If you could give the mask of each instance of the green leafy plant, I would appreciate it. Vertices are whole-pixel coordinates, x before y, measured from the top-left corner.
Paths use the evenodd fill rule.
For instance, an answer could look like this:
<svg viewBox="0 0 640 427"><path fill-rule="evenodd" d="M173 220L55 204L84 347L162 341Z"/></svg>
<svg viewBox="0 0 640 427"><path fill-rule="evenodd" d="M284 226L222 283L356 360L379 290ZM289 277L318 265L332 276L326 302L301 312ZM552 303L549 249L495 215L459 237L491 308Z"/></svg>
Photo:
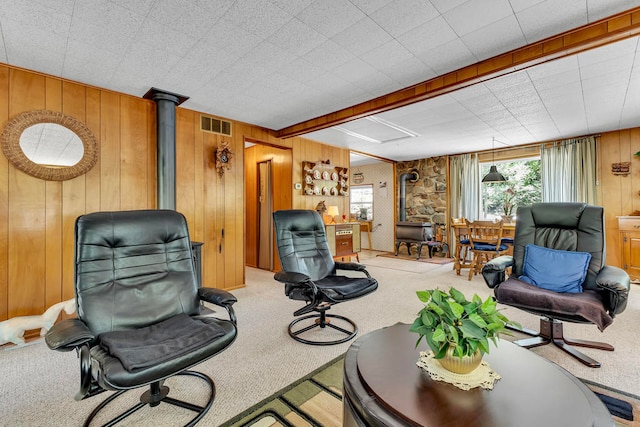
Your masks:
<svg viewBox="0 0 640 427"><path fill-rule="evenodd" d="M473 355L478 349L482 354L489 353L489 341L496 345L501 334L511 335L506 329L507 325L519 327L517 323L511 321L498 310L496 301L490 296L484 302L476 293L470 301L459 291L451 287L448 293L436 289L417 292L417 297L426 305L419 312L417 317L411 326L410 331L420 334L415 346L417 347L423 337L434 353L435 360L444 357L449 347L454 347L453 355L460 357Z"/></svg>

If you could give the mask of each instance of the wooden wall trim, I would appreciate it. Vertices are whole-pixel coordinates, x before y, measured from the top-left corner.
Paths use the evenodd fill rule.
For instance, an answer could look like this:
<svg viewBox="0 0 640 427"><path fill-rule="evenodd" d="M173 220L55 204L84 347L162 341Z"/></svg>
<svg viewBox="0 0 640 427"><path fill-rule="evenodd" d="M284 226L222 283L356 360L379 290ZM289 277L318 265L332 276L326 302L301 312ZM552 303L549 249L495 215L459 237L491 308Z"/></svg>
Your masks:
<svg viewBox="0 0 640 427"><path fill-rule="evenodd" d="M451 92L477 83L513 73L549 61L565 57L631 37L640 35L640 6L632 9L537 42L462 68L443 75L380 97L281 129L275 134L279 137L285 138L319 130L371 115L411 104Z"/></svg>

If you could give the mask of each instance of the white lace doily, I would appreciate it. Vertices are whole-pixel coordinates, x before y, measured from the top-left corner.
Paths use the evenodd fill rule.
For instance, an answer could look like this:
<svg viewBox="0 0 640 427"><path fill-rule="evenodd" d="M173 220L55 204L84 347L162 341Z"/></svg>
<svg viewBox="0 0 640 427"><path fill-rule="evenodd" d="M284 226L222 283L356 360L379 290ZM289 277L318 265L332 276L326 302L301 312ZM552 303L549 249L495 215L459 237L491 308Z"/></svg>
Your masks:
<svg viewBox="0 0 640 427"><path fill-rule="evenodd" d="M482 361L478 368L467 374L456 374L445 369L434 356L433 352L420 352L420 357L416 364L427 372L433 380L447 382L463 390L469 390L476 387L481 387L488 390L493 389L494 383L502 377L499 374L492 370L486 361Z"/></svg>

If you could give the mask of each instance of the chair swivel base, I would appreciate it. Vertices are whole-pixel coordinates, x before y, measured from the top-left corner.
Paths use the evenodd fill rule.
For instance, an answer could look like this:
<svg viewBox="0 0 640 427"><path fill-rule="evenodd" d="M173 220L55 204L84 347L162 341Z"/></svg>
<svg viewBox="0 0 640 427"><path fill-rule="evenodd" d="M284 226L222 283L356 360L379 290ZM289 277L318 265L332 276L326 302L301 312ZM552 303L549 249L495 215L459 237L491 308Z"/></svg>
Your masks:
<svg viewBox="0 0 640 427"><path fill-rule="evenodd" d="M579 351L571 346L586 347L609 351L614 351L614 347L606 343L568 338L563 336L563 323L554 319L540 318L540 332L527 329L513 329L534 337L515 341L513 342L522 347L531 348L552 343L587 366L597 368L601 366L599 362Z"/></svg>
<svg viewBox="0 0 640 427"><path fill-rule="evenodd" d="M197 413L196 417L184 426L187 427L192 427L202 419L212 406L215 396L215 385L212 379L206 375L199 372L191 371L184 371L175 375L182 375L198 377L203 380L208 384L210 391L210 395L205 405L201 406L175 399L167 396L169 392L169 387L160 384L162 382L155 382L150 384L150 388L141 395L139 403L122 413L112 420L102 425L106 427L115 425L147 404L151 407L157 406L162 402L188 409ZM110 396L94 409L85 421L84 426L88 427L92 421L102 409L126 392L131 390L121 390Z"/></svg>
<svg viewBox="0 0 640 427"><path fill-rule="evenodd" d="M290 336L295 340L305 344L314 345L333 345L343 343L352 339L357 335L358 329L356 324L351 320L340 315L326 314L326 309L319 309L319 314L313 314L296 319L289 324L288 331ZM342 333L346 336L339 339L328 341L318 341L308 340L300 336L302 334L318 327L323 328L329 327ZM333 324L329 318L334 319L339 319L347 323L351 326L351 331ZM313 323L310 325L294 331L293 327L298 323L310 319L314 319Z"/></svg>

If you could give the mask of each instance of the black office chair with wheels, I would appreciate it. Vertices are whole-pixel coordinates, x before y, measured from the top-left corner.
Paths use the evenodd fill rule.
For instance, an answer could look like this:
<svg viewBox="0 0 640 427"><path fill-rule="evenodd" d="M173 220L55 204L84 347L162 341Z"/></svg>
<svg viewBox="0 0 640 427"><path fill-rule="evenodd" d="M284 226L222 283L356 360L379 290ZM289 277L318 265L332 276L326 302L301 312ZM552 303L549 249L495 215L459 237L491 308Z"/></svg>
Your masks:
<svg viewBox="0 0 640 427"><path fill-rule="evenodd" d="M566 338L563 333L562 321L595 324L602 331L613 322L614 317L626 308L631 279L622 269L605 265L604 208L580 203L538 203L533 206L518 207L514 241L513 256L501 256L487 263L481 271L486 283L494 292L498 302L541 316L539 332L525 329L521 331L534 337L515 342L527 348L553 343L589 367L599 367L600 363L572 347L577 346L613 351L614 347L605 343ZM512 266L512 274L505 280L505 269Z"/></svg>
<svg viewBox="0 0 640 427"><path fill-rule="evenodd" d="M375 291L378 285L377 281L373 279L362 264L346 262L335 262L332 256L326 239L325 228L321 218L317 212L309 210L284 210L273 213L278 253L283 270L275 274L275 280L285 284L285 293L290 299L307 301L307 305L294 312L294 316L301 316L313 312L317 313L295 319L290 324L288 329L291 337L302 343L316 345L331 345L345 342L356 336L358 330L357 325L346 317L326 313L332 305L358 298ZM323 330L328 327L339 332L336 339L316 339L318 334L308 339L300 336L304 333L311 333L317 326ZM337 270L358 272L355 278L337 274ZM310 325L297 329L294 325L309 319L313 320Z"/></svg>
<svg viewBox="0 0 640 427"><path fill-rule="evenodd" d="M196 416L187 425L195 425L209 410L215 397L215 384L206 374L187 370L226 349L234 342L237 332L235 315L232 306L237 301L234 296L223 290L198 287L187 223L183 215L170 210L142 210L144 211L99 212L80 216L75 223L75 293L78 318L63 320L50 329L45 338L47 344L52 350L65 351L76 350L80 358L81 387L75 398L81 400L107 390L117 391L98 406L86 419L86 427L104 407L130 389L149 386L137 405L119 415L106 425L113 425L148 404L153 408L163 402L196 412ZM210 391L206 404L201 406L168 397L169 389L163 382L173 375L187 375L204 380ZM226 308L229 320L199 315L202 300Z"/></svg>

